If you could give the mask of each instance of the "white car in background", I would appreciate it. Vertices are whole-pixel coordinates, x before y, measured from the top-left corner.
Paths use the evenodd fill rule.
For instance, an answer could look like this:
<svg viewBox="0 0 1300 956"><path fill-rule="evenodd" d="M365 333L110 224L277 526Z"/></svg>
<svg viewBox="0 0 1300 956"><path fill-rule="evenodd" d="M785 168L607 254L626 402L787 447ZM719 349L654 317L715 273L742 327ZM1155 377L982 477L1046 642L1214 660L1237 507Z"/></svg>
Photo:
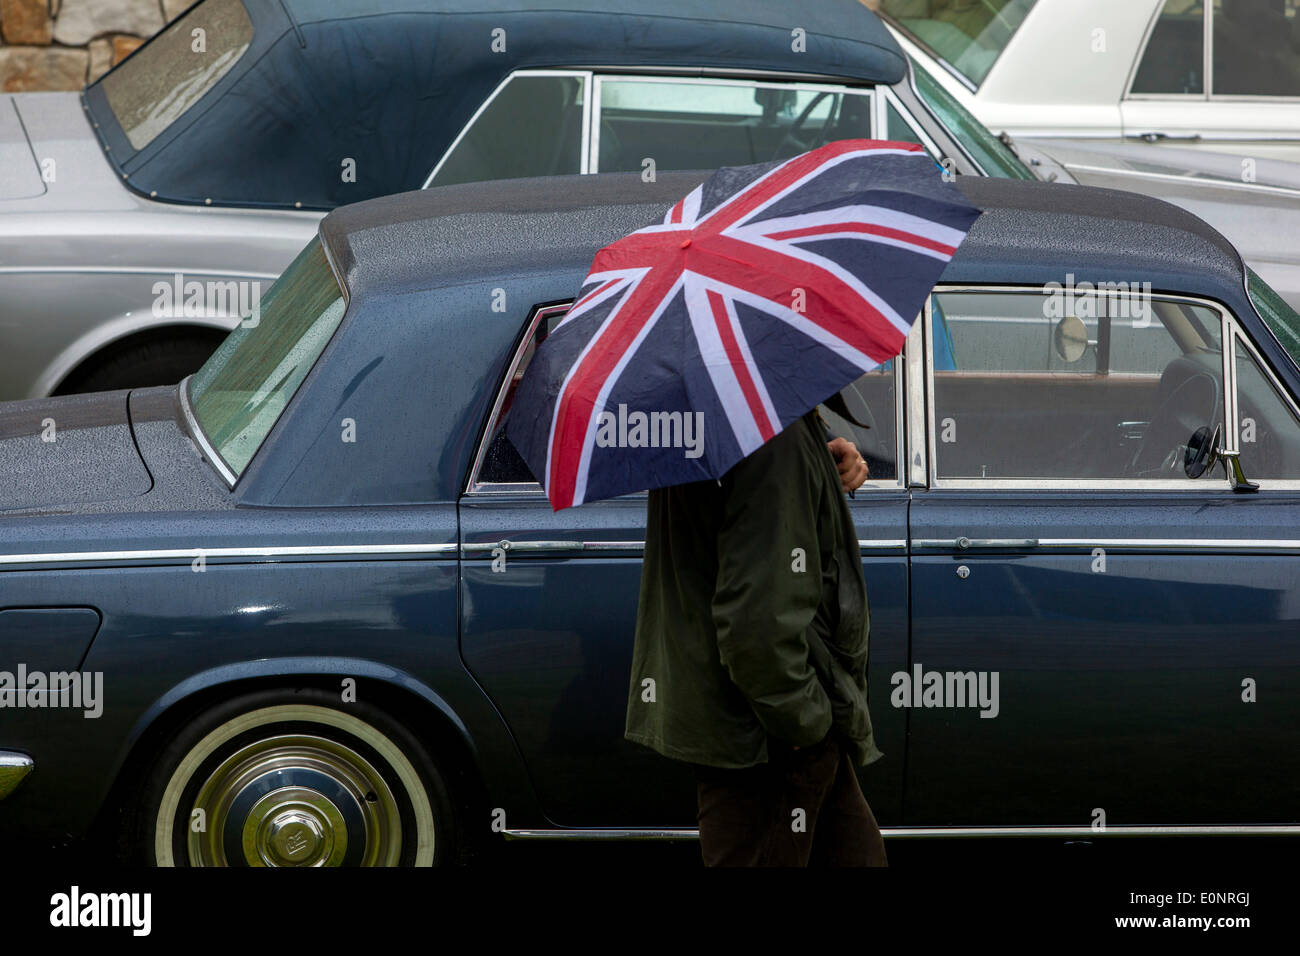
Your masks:
<svg viewBox="0 0 1300 956"><path fill-rule="evenodd" d="M1300 161L1300 0L863 0L885 18L907 51L989 128L1020 138L1106 138L1223 151L1255 158Z"/></svg>
<svg viewBox="0 0 1300 956"><path fill-rule="evenodd" d="M1300 309L1300 29L1299 0L1173 0L861 0L880 15L912 61L915 85L932 103L944 97L975 116L1043 177L1136 192L1176 204L1208 221L1233 242L1252 267Z"/></svg>

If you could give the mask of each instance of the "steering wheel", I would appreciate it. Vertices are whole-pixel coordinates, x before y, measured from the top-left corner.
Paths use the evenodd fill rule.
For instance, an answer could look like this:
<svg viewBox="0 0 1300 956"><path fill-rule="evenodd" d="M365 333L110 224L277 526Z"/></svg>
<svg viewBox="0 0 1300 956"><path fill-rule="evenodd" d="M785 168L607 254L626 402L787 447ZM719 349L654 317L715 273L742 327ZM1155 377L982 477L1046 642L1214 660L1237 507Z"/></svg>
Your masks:
<svg viewBox="0 0 1300 956"><path fill-rule="evenodd" d="M1185 447L1199 427L1208 426L1211 430L1222 415L1222 387L1213 376L1205 372L1198 372L1179 384L1158 407L1129 466L1129 476L1136 478L1155 478L1186 477L1183 468Z"/></svg>
<svg viewBox="0 0 1300 956"><path fill-rule="evenodd" d="M781 158L790 144L796 147L796 154L806 152L825 143L830 124L830 116L817 137L812 137L806 142L797 136L813 112L823 99L834 94L830 91L823 91L816 94L789 128L769 159L773 161Z"/></svg>

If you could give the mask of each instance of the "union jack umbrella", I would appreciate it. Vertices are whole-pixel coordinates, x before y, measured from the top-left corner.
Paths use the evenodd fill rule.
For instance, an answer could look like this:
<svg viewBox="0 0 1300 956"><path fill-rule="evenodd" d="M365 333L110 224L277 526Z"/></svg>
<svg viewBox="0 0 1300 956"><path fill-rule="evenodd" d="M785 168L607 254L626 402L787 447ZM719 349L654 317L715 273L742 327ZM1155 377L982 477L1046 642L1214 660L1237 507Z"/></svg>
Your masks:
<svg viewBox="0 0 1300 956"><path fill-rule="evenodd" d="M720 169L657 222L606 247L597 254L576 303L538 348L518 388L507 433L557 509L641 490L721 477L737 462L849 383L900 353L911 324L943 270L979 214L919 146L894 141L837 141L784 162Z"/></svg>

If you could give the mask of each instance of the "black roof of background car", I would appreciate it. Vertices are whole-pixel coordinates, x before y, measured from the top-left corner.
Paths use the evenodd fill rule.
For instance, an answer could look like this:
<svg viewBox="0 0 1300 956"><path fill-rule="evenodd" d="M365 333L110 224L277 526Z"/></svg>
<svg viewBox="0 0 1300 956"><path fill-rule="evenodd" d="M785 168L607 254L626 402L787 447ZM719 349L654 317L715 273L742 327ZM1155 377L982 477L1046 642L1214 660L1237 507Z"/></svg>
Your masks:
<svg viewBox="0 0 1300 956"><path fill-rule="evenodd" d="M848 81L895 83L905 75L905 55L876 16L855 0L510 0L243 0L254 28L253 41L232 69L151 143L135 151L108 104L103 77L85 91L86 102L112 162L133 189L163 201L323 209L422 186L435 163L491 92L514 70L551 67L671 68L823 75ZM203 3L163 30L189 32L203 20ZM356 161L355 181L345 181L340 171L345 158ZM493 51L493 30L503 30L503 52ZM795 29L805 30L802 51L795 42Z"/></svg>
<svg viewBox="0 0 1300 956"><path fill-rule="evenodd" d="M337 209L324 219L320 230L353 295L386 294L524 276L530 273L585 269L600 247L662 218L667 208L705 179L709 172L670 172L647 184L635 173L513 180L435 188L387 197ZM959 189L984 212L943 274L943 282L1034 284L1068 281L1151 283L1152 290L1228 298L1241 292L1244 282L1243 263L1231 243L1203 220L1164 201L1135 194L1091 187L959 176Z"/></svg>

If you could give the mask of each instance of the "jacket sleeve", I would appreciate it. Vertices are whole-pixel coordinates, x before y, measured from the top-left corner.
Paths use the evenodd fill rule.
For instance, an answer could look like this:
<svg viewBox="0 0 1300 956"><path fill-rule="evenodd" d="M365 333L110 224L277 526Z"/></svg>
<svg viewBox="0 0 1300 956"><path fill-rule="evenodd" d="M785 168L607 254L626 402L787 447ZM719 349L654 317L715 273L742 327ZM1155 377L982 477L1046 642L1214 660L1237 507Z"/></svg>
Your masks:
<svg viewBox="0 0 1300 956"><path fill-rule="evenodd" d="M748 700L765 731L798 747L822 741L832 724L831 702L810 664L807 633L820 604L822 586L818 532L819 474L810 458L806 437L793 433L805 425L797 422L731 469L722 480L722 512L718 541L718 574L711 610L720 657L732 680Z"/></svg>

